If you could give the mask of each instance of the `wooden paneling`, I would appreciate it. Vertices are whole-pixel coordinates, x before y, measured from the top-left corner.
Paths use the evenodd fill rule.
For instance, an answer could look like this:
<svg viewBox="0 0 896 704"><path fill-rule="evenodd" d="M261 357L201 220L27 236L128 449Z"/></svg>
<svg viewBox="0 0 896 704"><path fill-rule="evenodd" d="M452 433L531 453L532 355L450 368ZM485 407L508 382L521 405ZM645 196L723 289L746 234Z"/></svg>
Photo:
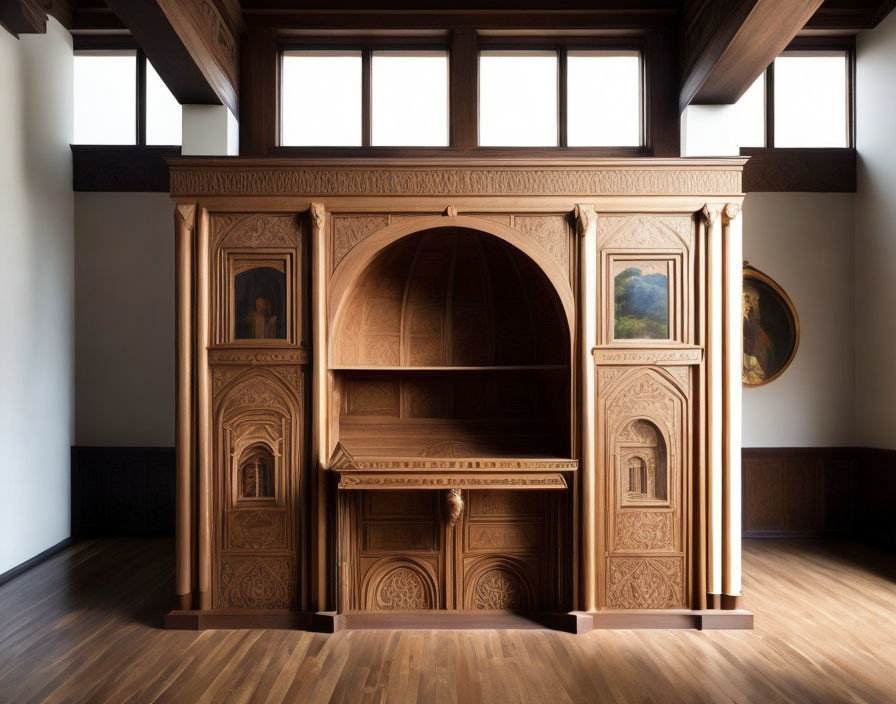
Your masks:
<svg viewBox="0 0 896 704"><path fill-rule="evenodd" d="M820 536L848 534L876 541L891 541L896 539L896 531L892 518L896 503L896 451L855 448L744 448L743 453L743 530L746 537Z"/></svg>
<svg viewBox="0 0 896 704"><path fill-rule="evenodd" d="M181 146L136 146L72 145L73 191L129 192L167 192L169 188L169 173L165 158L181 155Z"/></svg>
<svg viewBox="0 0 896 704"><path fill-rule="evenodd" d="M78 447L71 447L71 532L74 539L99 536L173 534L175 525L175 448L163 447Z"/></svg>
<svg viewBox="0 0 896 704"><path fill-rule="evenodd" d="M769 191L774 192L856 192L857 156L854 148L740 148L741 155L750 157L743 171L743 192Z"/></svg>

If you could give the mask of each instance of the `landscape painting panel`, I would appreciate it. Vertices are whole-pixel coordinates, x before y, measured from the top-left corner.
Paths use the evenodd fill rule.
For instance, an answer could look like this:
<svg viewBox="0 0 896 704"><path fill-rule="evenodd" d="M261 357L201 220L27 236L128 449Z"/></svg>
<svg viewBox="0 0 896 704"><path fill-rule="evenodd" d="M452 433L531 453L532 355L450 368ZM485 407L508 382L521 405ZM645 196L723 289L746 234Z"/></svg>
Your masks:
<svg viewBox="0 0 896 704"><path fill-rule="evenodd" d="M614 327L614 339L642 339L669 340L669 261L614 261L614 300L615 304Z"/></svg>

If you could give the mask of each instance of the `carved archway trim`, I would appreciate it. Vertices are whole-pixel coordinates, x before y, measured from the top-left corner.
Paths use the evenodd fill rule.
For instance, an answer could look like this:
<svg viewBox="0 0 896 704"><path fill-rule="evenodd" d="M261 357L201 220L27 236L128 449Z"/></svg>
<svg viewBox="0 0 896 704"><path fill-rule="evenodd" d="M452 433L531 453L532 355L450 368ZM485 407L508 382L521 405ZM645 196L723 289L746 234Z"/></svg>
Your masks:
<svg viewBox="0 0 896 704"><path fill-rule="evenodd" d="M575 302L569 283L569 273L563 270L545 249L518 229L487 219L464 215L452 216L437 215L416 217L409 220L403 220L375 231L353 247L345 256L334 271L329 288L329 329L333 331L339 327L335 323L342 313L343 306L352 288L380 252L391 244L405 237L428 230L454 227L490 234L508 243L519 250L535 263L548 279L559 298L566 316L568 328L571 338L575 322Z"/></svg>

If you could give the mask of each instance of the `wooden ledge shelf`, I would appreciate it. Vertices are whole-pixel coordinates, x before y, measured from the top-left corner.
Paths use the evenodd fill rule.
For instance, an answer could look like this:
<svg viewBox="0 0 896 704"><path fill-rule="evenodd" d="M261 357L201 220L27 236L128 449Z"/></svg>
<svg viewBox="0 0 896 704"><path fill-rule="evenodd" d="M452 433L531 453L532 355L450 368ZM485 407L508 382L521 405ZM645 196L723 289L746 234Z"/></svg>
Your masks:
<svg viewBox="0 0 896 704"><path fill-rule="evenodd" d="M567 489L567 483L563 473L577 471L578 460L559 458L537 458L489 457L467 458L375 458L369 457L355 458L339 444L330 462L330 469L340 475L338 488L348 490L393 489Z"/></svg>
<svg viewBox="0 0 896 704"><path fill-rule="evenodd" d="M343 365L330 367L331 371L393 372L412 372L416 371L433 372L474 371L536 371L559 370L568 370L570 366L561 364L534 364L530 365L491 365L469 366L377 366L355 365Z"/></svg>
<svg viewBox="0 0 896 704"><path fill-rule="evenodd" d="M340 472L339 489L347 490L446 489L500 489L535 490L555 489L562 490L567 488L566 480L561 473L520 473L516 475L485 472L478 473L436 472L401 473L361 472Z"/></svg>

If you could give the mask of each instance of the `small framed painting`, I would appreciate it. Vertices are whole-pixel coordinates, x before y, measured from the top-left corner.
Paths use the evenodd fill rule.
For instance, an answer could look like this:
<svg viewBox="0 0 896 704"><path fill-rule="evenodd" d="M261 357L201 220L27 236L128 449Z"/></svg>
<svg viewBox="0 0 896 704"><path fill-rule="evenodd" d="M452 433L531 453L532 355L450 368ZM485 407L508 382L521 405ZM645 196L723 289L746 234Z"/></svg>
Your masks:
<svg viewBox="0 0 896 704"><path fill-rule="evenodd" d="M768 383L779 377L793 361L799 345L799 320L792 302L785 292L774 280L745 262L743 272L743 361L742 382L748 386L760 386Z"/></svg>

